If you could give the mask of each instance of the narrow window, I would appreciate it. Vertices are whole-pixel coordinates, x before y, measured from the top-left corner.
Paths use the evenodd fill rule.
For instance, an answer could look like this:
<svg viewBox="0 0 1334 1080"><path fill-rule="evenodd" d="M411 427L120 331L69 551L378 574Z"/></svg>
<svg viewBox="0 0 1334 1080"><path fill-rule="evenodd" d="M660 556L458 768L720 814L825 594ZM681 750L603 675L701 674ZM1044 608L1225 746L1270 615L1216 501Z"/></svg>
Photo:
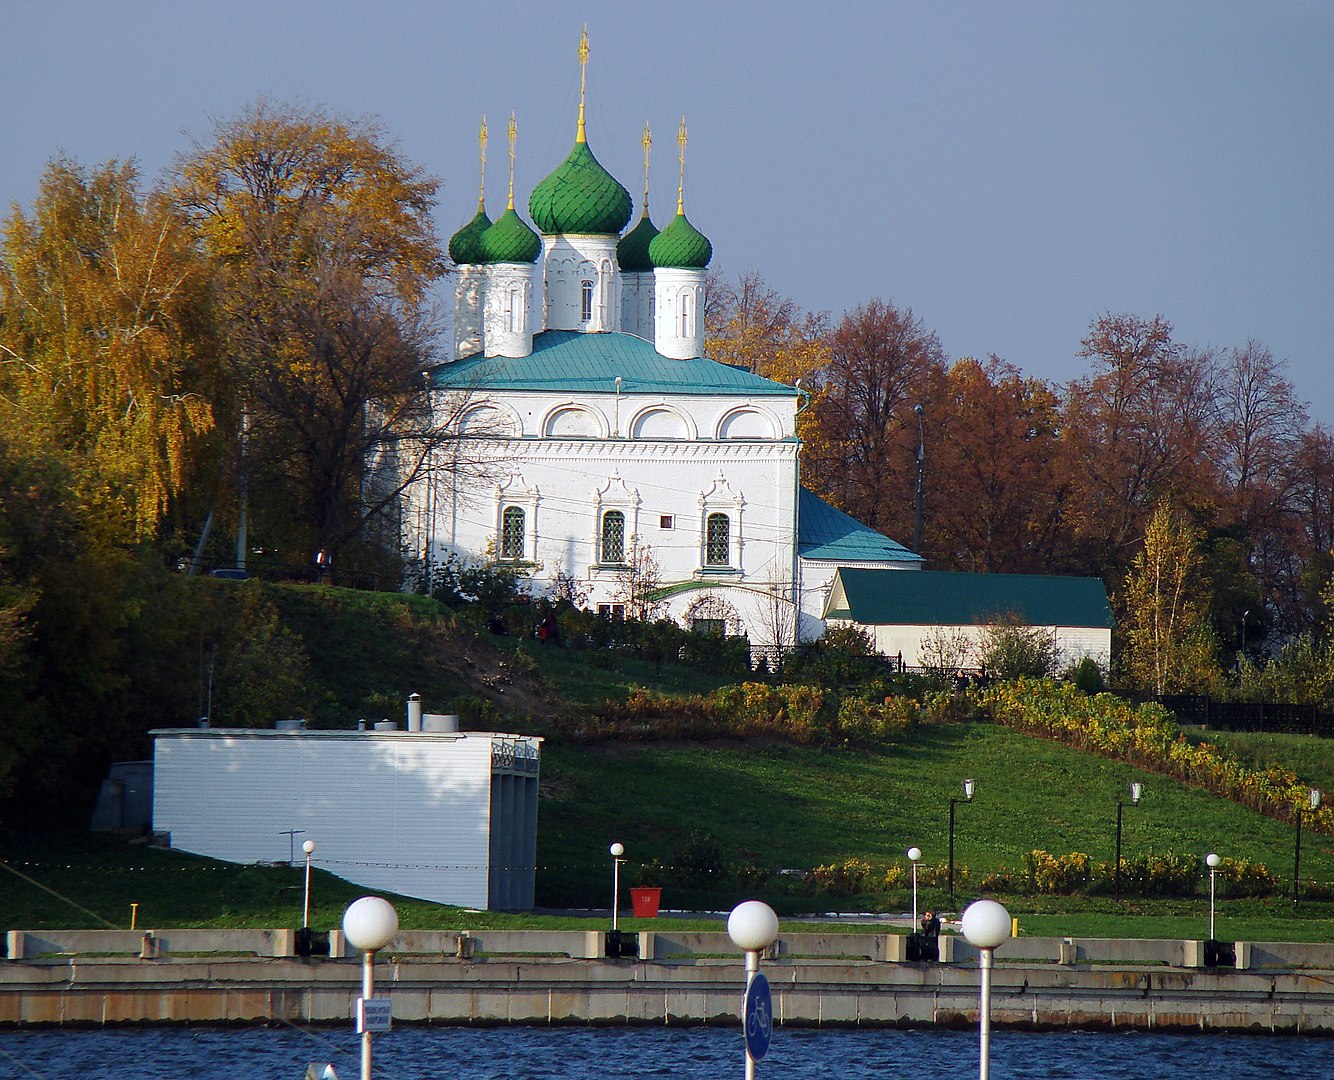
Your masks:
<svg viewBox="0 0 1334 1080"><path fill-rule="evenodd" d="M727 566L730 562L730 522L725 514L715 513L708 516L706 524L706 539L705 564L709 566Z"/></svg>
<svg viewBox="0 0 1334 1080"><path fill-rule="evenodd" d="M687 291L683 291L680 295L680 336L689 338L692 334L691 319L691 294Z"/></svg>
<svg viewBox="0 0 1334 1080"><path fill-rule="evenodd" d="M625 521L623 513L616 510L605 512L602 519L601 558L602 563L623 563L625 559Z"/></svg>
<svg viewBox="0 0 1334 1080"><path fill-rule="evenodd" d="M521 292L518 287L511 287L508 296L508 319L510 332L517 333L522 329L521 324L522 303Z"/></svg>
<svg viewBox="0 0 1334 1080"><path fill-rule="evenodd" d="M593 294L594 284L592 280L586 279L581 282L581 321L585 323L591 321L593 312Z"/></svg>
<svg viewBox="0 0 1334 1080"><path fill-rule="evenodd" d="M505 560L521 560L524 556L525 522L525 511L517 507L509 507L503 510L500 549L500 557Z"/></svg>

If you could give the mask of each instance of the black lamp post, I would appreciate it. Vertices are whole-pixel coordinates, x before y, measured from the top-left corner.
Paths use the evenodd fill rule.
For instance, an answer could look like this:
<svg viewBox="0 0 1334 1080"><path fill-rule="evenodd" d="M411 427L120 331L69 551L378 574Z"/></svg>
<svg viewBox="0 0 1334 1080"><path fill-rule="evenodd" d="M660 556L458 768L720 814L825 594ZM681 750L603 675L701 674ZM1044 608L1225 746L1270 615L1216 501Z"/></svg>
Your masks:
<svg viewBox="0 0 1334 1080"><path fill-rule="evenodd" d="M972 778L962 781L963 798L953 797L949 800L949 844L948 867L948 892L952 897L954 893L954 847L955 825L955 807L958 802L972 802L975 790L975 782Z"/></svg>
<svg viewBox="0 0 1334 1080"><path fill-rule="evenodd" d="M922 420L923 408L922 404L915 404L914 409L919 430L919 442L916 459L917 468L916 473L914 527L913 535L913 551L920 554L922 546L924 494L924 433Z"/></svg>
<svg viewBox="0 0 1334 1080"><path fill-rule="evenodd" d="M1114 898L1119 901L1121 894L1122 846L1122 815L1124 804L1118 797L1117 804L1116 835L1116 848L1114 878ZM1142 796L1143 788L1141 782L1131 782L1130 787L1131 805L1137 805Z"/></svg>
<svg viewBox="0 0 1334 1080"><path fill-rule="evenodd" d="M1319 810L1321 803L1321 791L1313 788L1309 790L1308 807L1298 806L1296 812L1296 839L1294 861L1293 903L1298 904L1300 895L1300 859L1302 822L1303 814L1308 808L1312 811Z"/></svg>

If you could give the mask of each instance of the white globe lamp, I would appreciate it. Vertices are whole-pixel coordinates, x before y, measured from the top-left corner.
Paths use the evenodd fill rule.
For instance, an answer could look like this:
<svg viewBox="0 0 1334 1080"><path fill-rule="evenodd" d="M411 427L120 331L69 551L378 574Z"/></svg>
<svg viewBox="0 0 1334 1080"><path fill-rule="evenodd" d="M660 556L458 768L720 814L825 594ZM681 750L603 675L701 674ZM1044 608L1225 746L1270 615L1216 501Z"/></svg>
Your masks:
<svg viewBox="0 0 1334 1080"><path fill-rule="evenodd" d="M396 911L389 902L379 897L367 896L354 901L347 909L343 918L343 929L349 943L358 950L371 953L386 947L397 934L399 923Z"/></svg>
<svg viewBox="0 0 1334 1080"><path fill-rule="evenodd" d="M994 950L1010 937L1011 923L1008 911L999 903L989 900L979 900L970 905L964 912L961 921L962 931L967 941L980 950L981 969L979 1026L980 1030L979 1080L989 1080L989 1064L991 973L994 960Z"/></svg>
<svg viewBox="0 0 1334 1080"><path fill-rule="evenodd" d="M727 929L730 938L737 947L749 953L762 951L770 946L778 937L778 919L773 909L764 902L752 900L737 905L728 916Z"/></svg>
<svg viewBox="0 0 1334 1080"><path fill-rule="evenodd" d="M918 898L917 865L922 856L920 848L913 846L907 849L906 855L911 864L913 909L912 914L912 932L916 934L918 926Z"/></svg>

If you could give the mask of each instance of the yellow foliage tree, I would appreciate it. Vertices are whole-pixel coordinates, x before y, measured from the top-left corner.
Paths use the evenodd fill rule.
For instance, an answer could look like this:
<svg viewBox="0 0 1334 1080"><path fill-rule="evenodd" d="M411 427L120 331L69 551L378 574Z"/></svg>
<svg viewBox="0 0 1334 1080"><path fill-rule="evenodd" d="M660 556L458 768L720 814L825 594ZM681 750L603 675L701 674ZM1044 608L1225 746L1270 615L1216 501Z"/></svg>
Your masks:
<svg viewBox="0 0 1334 1080"><path fill-rule="evenodd" d="M112 542L152 536L171 500L184 487L192 453L213 426L215 345L209 317L207 267L196 254L190 231L161 192L141 194L134 165L114 162L89 170L59 158L46 167L31 214L17 207L6 222L0 258L0 426L33 448L67 455L87 507L96 511Z"/></svg>

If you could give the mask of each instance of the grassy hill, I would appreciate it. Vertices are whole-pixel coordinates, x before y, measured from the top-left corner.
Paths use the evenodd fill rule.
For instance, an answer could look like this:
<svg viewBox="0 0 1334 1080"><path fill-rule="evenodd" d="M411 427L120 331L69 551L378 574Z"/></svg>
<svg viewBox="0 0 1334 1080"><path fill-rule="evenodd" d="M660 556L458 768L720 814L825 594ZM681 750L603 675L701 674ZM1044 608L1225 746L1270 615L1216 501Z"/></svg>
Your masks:
<svg viewBox="0 0 1334 1080"><path fill-rule="evenodd" d="M571 741L559 723L644 685L682 694L706 692L725 680L691 668L637 658L631 650L554 648L515 636L496 636L425 598L308 587L266 588L288 628L299 635L306 654L310 718L313 726L351 726L359 716L400 716L407 693L420 692L431 711L461 711L467 724L545 735L539 830L538 903L546 907L606 908L611 875L607 846L616 839L627 845L627 884L649 874L663 877L666 907L722 909L751 894L771 900L780 911L905 910L912 901L903 887L877 888L851 895L816 893L795 872L857 858L883 870L902 865L908 845L924 850L921 904L952 910L977 893L983 876L1007 871L1020 880L1032 849L1112 860L1117 799L1132 779L1145 783L1145 799L1124 811L1124 856L1219 854L1263 864L1287 882L1292 870L1293 828L1206 792L1117 762L982 722L922 726L874 748L804 748L769 739L689 741ZM0 921L11 927L126 924L130 902L145 904L139 925L274 925L299 908L298 869L233 867L120 842L10 830L0 840L0 854L9 868L0 891ZM1007 900L1037 931L1089 933L1133 926L1159 934L1196 933L1201 901L1028 896L1018 887ZM1282 897L1226 902L1255 938L1330 939L1334 902L1293 904ZM1307 783L1334 790L1334 751L1319 739L1232 737L1226 743L1243 761L1289 766ZM956 901L943 894L949 804L965 776L977 780L977 798L956 808ZM1332 838L1307 832L1303 845L1303 878L1334 882ZM316 925L329 925L357 888L320 874ZM404 925L459 924L459 913L412 901L404 905ZM471 926L495 917L468 915Z"/></svg>

